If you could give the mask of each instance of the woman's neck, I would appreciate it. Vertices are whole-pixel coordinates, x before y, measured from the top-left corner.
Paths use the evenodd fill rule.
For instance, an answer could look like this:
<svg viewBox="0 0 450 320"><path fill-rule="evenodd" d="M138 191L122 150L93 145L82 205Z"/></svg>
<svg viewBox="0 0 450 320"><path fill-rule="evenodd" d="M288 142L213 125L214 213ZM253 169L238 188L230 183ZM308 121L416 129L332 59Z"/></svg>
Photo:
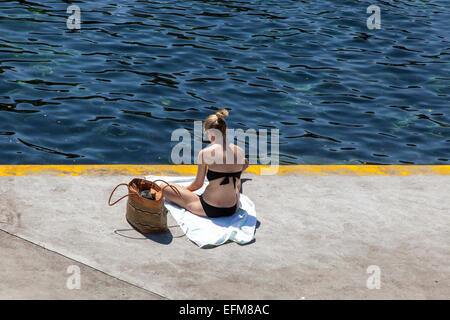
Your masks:
<svg viewBox="0 0 450 320"><path fill-rule="evenodd" d="M227 140L225 135L223 138L223 142L222 143L218 142L215 138L215 140L210 143L212 144L221 145L224 150L226 149Z"/></svg>

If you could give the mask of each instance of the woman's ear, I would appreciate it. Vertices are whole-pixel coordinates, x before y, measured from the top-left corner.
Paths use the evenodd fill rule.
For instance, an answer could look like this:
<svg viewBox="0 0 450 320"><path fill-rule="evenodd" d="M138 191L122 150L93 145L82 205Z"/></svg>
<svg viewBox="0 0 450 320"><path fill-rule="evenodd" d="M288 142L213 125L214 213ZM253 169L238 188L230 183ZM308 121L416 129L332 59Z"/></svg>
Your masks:
<svg viewBox="0 0 450 320"><path fill-rule="evenodd" d="M209 129L207 130L206 131L206 139L212 143L214 142L215 138L215 137L211 130Z"/></svg>

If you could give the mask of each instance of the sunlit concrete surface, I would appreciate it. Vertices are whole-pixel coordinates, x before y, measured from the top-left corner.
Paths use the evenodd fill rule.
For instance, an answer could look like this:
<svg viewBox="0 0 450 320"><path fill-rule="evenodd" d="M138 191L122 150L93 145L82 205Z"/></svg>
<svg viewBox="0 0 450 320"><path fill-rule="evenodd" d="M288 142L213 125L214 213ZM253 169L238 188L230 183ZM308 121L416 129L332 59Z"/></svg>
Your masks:
<svg viewBox="0 0 450 320"><path fill-rule="evenodd" d="M1 257L0 264L0 299L131 299L163 299L157 295L115 278L54 252L48 250L0 230ZM79 274L79 281L73 278Z"/></svg>
<svg viewBox="0 0 450 320"><path fill-rule="evenodd" d="M304 173L280 176L262 176L251 173L243 174L243 191L256 205L259 226L253 243L243 246L231 243L212 249L201 249L187 239L171 218L168 223L173 226L168 233L144 238L134 230L122 231L123 237L113 230L130 228L125 219L126 199L112 208L107 205L109 194L118 183L129 182L135 175L70 176L61 177L42 173L35 176L0 176L0 228L15 236L0 234L1 255L0 266L0 297L21 298L59 297L64 298L88 298L255 299L450 299L450 223L449 176L416 174L403 176L375 175L370 176L331 174L323 176ZM79 290L64 290L67 264L82 265L81 276L87 284ZM368 276L367 268L372 265L379 266L381 273L381 289L367 289ZM125 193L127 188L119 189L116 198Z"/></svg>

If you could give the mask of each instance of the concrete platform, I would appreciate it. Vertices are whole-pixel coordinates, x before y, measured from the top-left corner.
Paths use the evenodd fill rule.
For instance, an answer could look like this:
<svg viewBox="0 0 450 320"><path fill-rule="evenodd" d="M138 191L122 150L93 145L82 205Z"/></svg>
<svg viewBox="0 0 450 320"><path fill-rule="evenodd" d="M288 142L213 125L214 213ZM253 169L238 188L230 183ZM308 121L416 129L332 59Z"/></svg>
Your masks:
<svg viewBox="0 0 450 320"><path fill-rule="evenodd" d="M1 257L0 264L0 299L53 299L121 299L158 300L163 298L159 296L113 277L54 252L48 250L0 230ZM81 276L80 289L68 289L67 284L68 278L74 273L67 273L69 266L79 266Z"/></svg>
<svg viewBox="0 0 450 320"><path fill-rule="evenodd" d="M388 175L375 174L366 176L331 173L320 175L302 172L276 176L262 176L252 173L244 174L243 192L255 202L259 224L255 242L242 246L232 243L212 249L201 249L184 237L178 227L173 226L167 234L143 237L133 230L121 231L126 237L114 233L114 229L130 229L125 219L125 200L111 208L107 204L109 194L118 183L130 181L135 175L109 175L104 170L101 175L57 176L50 174L0 176L0 228L11 235L0 233L0 242L3 257L0 261L0 298L44 298L48 297L73 298L267 299L450 299L450 223L449 175L434 174ZM82 279L87 285L78 290L67 290L65 282L67 264L80 264ZM366 288L367 267L377 265L381 271L381 289ZM26 281L27 277L41 279L37 281Z"/></svg>

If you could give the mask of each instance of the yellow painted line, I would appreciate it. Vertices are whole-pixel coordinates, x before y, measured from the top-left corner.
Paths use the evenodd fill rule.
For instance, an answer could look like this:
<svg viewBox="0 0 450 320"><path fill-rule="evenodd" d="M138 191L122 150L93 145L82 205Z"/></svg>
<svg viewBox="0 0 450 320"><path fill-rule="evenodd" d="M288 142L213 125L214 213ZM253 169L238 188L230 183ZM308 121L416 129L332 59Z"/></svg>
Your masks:
<svg viewBox="0 0 450 320"><path fill-rule="evenodd" d="M68 176L98 176L121 175L133 176L154 175L195 175L197 171L197 165L128 165L123 165L0 165L0 176L20 176L43 175ZM420 174L427 175L450 175L450 165L279 165L276 175L314 175L318 176L331 175L368 176L378 175L403 176ZM271 166L257 165L250 165L246 172L258 174L262 174L262 170L267 169Z"/></svg>

